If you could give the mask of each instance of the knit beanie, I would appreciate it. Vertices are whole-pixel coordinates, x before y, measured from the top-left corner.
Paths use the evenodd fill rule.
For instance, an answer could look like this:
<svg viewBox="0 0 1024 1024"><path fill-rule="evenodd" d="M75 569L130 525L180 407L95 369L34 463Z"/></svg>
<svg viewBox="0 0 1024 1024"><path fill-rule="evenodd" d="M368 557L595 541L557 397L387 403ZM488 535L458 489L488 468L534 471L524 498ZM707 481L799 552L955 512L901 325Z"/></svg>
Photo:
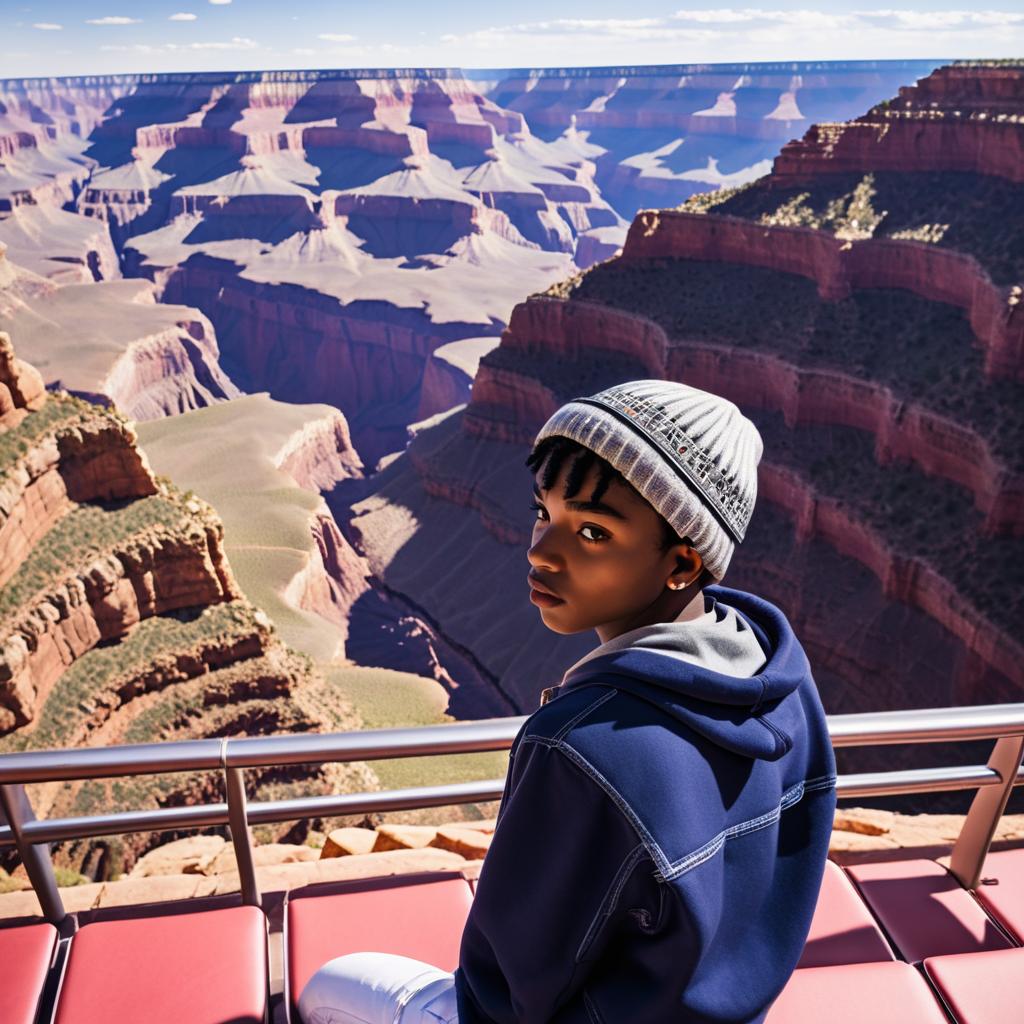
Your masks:
<svg viewBox="0 0 1024 1024"><path fill-rule="evenodd" d="M612 465L681 536L689 536L707 569L717 582L724 576L737 543L743 540L756 501L757 469L764 447L756 426L728 399L678 382L648 379L621 383L590 396L575 399L560 407L540 429L534 444L553 434L567 437L588 448Z"/></svg>

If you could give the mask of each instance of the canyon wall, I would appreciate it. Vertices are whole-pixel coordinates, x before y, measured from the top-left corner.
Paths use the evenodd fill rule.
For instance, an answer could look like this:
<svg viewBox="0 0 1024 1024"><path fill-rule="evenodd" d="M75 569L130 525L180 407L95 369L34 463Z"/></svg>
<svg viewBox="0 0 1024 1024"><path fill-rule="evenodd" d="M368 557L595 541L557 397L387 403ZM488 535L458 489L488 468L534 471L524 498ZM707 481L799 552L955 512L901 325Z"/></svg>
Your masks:
<svg viewBox="0 0 1024 1024"><path fill-rule="evenodd" d="M576 271L616 255L637 207L675 204L704 189L747 182L764 171L782 143L823 113L839 119L858 112L934 66L926 62L885 61L487 72L448 69L130 76L0 82L0 141L12 154L43 146L47 171L25 156L9 175L0 170L0 236L15 263L64 283L110 279L124 273L153 280L159 300L199 309L215 330L223 368L238 387L288 401L330 401L344 411L367 465L403 449L406 425L467 394L454 380L442 385L431 353L445 344L500 333L517 301ZM181 410L232 395L232 381L221 379L205 396L184 367L184 379L175 390ZM107 395L140 418L173 411L168 400L139 392L133 406L125 394ZM159 358L181 364L193 353L177 352ZM82 395L103 393L62 380ZM0 324L24 337L24 324Z"/></svg>
<svg viewBox="0 0 1024 1024"><path fill-rule="evenodd" d="M115 410L79 399L60 389L47 392L38 371L16 357L8 335L0 333L0 750L141 741L246 732L360 727L360 718L304 656L285 645L266 615L242 595L226 556L223 524L209 504L153 472L138 444L134 425ZM200 776L166 779L153 790L103 782L43 788L35 795L37 812L58 815L186 800L207 784ZM348 430L338 414L313 422L276 451L278 461L298 477L328 484L359 468L356 455L340 466L326 453ZM316 791L337 791L338 786L375 787L375 776L363 765L290 774ZM321 526L327 557L338 558L329 515ZM128 841L129 855L145 848L146 836Z"/></svg>
<svg viewBox="0 0 1024 1024"><path fill-rule="evenodd" d="M723 583L761 593L784 608L804 642L830 712L1020 700L1024 651L1019 636L1024 557L1024 382L1019 298L1024 277L995 227L988 247L981 229L1014 219L1024 196L1015 173L1006 171L1016 152L991 112L1024 113L1024 68L940 68L902 96L973 96L972 132L993 128L984 145L953 132L940 115L915 119L918 143L882 175L884 160L869 148L859 163L847 150L819 147L810 180L791 188L791 154L782 152L771 175L751 185L696 199L677 211L644 211L633 221L622 254L517 305L497 347L481 359L467 405L417 431L405 454L380 474L375 492L355 506L355 527L379 578L434 608L442 629L478 653L498 687L529 712L540 690L592 645L585 637L551 637L526 606L525 572L532 517L524 512L530 480L523 464L536 430L561 402L625 379L652 377L678 380L729 397L756 423L765 442L756 515ZM459 586L456 546L472 544L495 595L476 587L468 603L445 596ZM923 231L947 211L934 204L939 181L979 195L945 234ZM516 645L473 640L496 617L516 627ZM443 517L447 530L401 531L398 505L422 522ZM967 167L961 149L993 155ZM890 208L902 174L908 199ZM812 128L804 140L812 149L824 135Z"/></svg>

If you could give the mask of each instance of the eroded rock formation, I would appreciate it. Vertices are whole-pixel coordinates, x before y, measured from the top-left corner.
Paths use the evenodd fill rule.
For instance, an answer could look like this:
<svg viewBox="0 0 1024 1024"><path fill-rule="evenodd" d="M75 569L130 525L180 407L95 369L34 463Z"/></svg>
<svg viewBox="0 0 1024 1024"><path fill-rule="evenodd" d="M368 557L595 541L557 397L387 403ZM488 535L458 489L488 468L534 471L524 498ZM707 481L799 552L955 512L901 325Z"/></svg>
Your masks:
<svg viewBox="0 0 1024 1024"><path fill-rule="evenodd" d="M15 262L62 283L109 279L121 273L109 245L115 243L125 274L152 279L159 299L201 309L215 327L224 369L246 391L268 390L280 401L331 402L344 411L368 466L404 447L406 426L466 399L469 387L433 352L455 342L498 335L516 301L577 270L613 256L622 244L627 221L639 206L674 204L703 189L744 183L763 171L781 143L824 112L837 119L859 111L933 65L895 61L792 65L698 65L464 74L455 70L128 76L0 83L0 138L11 154L12 175L0 174L0 235ZM196 370L178 389L181 410L205 404ZM139 419L153 414L152 407L132 409L121 394L115 400ZM223 378L211 393L231 394ZM183 363L179 352L161 358Z"/></svg>
<svg viewBox="0 0 1024 1024"><path fill-rule="evenodd" d="M565 667L593 645L591 638L553 638L530 612L525 587L529 478L522 464L536 430L561 402L623 379L664 376L710 390L734 400L758 424L766 443L759 474L759 509L724 583L760 593L784 607L807 648L830 712L1020 700L1024 655L1019 635L1024 558L1024 380L1019 305L1024 269L1004 222L1019 224L1023 187L998 151L1024 112L1024 66L940 68L901 98L919 106L934 94L949 108L969 95L973 142L947 131L952 114L915 117L917 141L882 179L874 149L836 146L836 167L816 128L805 138L807 181L793 185L791 146L778 158L775 172L744 188L699 197L679 211L643 211L632 224L622 255L516 306L499 345L481 359L468 404L418 430L406 453L383 471L374 494L355 506L354 523L375 572L390 586L432 609L443 632L476 652L498 686L525 712ZM980 197L936 234L926 231L947 209L936 197L943 181ZM488 573L478 588L464 582L456 551L471 548ZM965 172L961 147L992 156ZM490 625L499 620L516 643L502 643ZM401 526L411 511L422 525L412 536Z"/></svg>
<svg viewBox="0 0 1024 1024"><path fill-rule="evenodd" d="M134 425L117 412L59 391L46 392L39 372L16 357L7 334L0 334L0 749L7 750L286 730L358 728L361 719L305 657L285 645L265 614L243 596L225 554L223 525L209 504L154 473L137 443ZM207 778L169 778L154 787L95 782L42 787L34 794L37 812L65 815L97 808L149 806L203 792ZM334 464L324 450L347 432L339 415L312 421L300 436L279 447L276 458L298 476L327 483L359 468L353 452L348 466ZM304 773L267 773L260 784L279 787L300 778L325 792L344 787L375 788L375 775L363 765ZM124 846L125 859L144 848L146 837L136 837ZM331 552L330 516L323 526L325 551Z"/></svg>

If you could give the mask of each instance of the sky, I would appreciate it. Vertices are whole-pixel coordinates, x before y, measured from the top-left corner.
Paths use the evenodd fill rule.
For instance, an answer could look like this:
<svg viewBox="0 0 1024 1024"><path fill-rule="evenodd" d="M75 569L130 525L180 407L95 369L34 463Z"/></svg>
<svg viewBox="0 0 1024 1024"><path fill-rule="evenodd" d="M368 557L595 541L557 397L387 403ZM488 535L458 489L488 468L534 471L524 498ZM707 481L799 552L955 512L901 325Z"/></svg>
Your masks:
<svg viewBox="0 0 1024 1024"><path fill-rule="evenodd" d="M771 2L765 7L711 7L699 2L684 7L679 0L493 0L489 3L460 0L334 0L55 0L36 2L0 0L0 78L137 72L426 67L511 68L765 61L1024 57L1024 4L1019 0L990 0L1002 6L966 8L963 0L923 0L896 8L869 7L862 3L836 3L813 9L801 3Z"/></svg>

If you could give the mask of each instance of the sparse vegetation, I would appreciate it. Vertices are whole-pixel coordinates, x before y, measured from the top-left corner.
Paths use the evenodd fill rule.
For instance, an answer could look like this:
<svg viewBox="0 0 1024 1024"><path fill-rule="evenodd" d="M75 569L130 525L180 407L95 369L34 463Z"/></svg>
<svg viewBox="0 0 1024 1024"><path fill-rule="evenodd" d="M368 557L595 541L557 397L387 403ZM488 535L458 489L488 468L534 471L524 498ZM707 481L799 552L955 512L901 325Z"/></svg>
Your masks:
<svg viewBox="0 0 1024 1024"><path fill-rule="evenodd" d="M58 435L67 430L102 417L106 414L93 404L64 392L49 393L41 409L28 413L17 426L0 434L0 483L13 466L41 442L48 435Z"/></svg>
<svg viewBox="0 0 1024 1024"><path fill-rule="evenodd" d="M104 718L118 706L146 692L145 676L156 682L165 673L174 681L174 664L182 659L200 664L213 652L213 662L226 660L232 647L248 637L269 636L269 628L259 621L259 612L246 602L235 601L142 619L125 637L114 643L98 646L83 654L58 678L31 731L21 730L0 739L0 751L58 747L79 742L83 731L95 717ZM160 701L143 714L158 718L169 713L166 702ZM136 741L144 743L160 733L160 724L154 720L150 734L143 731Z"/></svg>
<svg viewBox="0 0 1024 1024"><path fill-rule="evenodd" d="M718 191L693 197L679 209L694 213L714 213L742 217L770 225L811 227L845 238L881 238L908 239L945 247L974 256L996 284L1024 283L1024 233L1019 229L1024 217L1024 185L990 175L948 171L944 172L885 172L821 175L811 185L781 189L764 178L727 194Z"/></svg>
<svg viewBox="0 0 1024 1024"><path fill-rule="evenodd" d="M762 268L684 260L611 262L585 274L571 293L573 297L599 302L651 318L660 324L674 342L703 341L777 355L797 365L830 368L890 386L899 397L913 400L974 428L1012 470L1024 469L1024 384L1006 379L984 379L983 353L963 312L957 307L924 299L898 289L864 289L837 303L820 299L814 282L800 276Z"/></svg>
<svg viewBox="0 0 1024 1024"><path fill-rule="evenodd" d="M162 540L183 540L188 537L201 537L206 527L199 503L186 501L174 491L129 501L78 506L57 522L31 551L16 573L0 591L0 626L7 624L49 586L68 575L69 570L83 569L94 559L111 552L131 556L142 547L157 544Z"/></svg>
<svg viewBox="0 0 1024 1024"><path fill-rule="evenodd" d="M921 558L941 576L955 583L972 604L994 623L1012 632L1018 627L1021 595L1024 591L1024 537L993 537L982 534L980 514L969 491L943 478L926 474L914 464L901 461L880 466L874 454L874 438L867 432L836 425L802 425L797 429L787 428L781 414L747 410L764 439L765 459L796 469L821 495L836 499L858 519L871 527L904 556Z"/></svg>

